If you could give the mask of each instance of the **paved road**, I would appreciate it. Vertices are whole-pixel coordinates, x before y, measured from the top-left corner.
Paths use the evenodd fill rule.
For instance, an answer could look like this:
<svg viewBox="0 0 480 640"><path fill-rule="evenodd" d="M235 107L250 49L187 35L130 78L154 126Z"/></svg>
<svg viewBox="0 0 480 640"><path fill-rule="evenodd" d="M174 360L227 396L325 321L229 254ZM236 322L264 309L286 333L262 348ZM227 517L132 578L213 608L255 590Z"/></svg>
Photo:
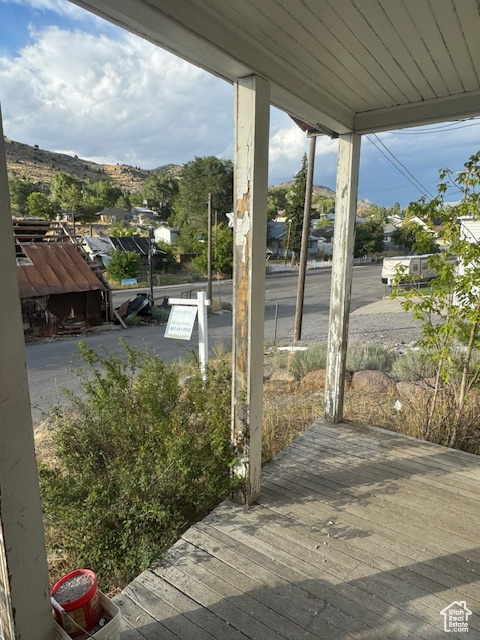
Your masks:
<svg viewBox="0 0 480 640"><path fill-rule="evenodd" d="M78 363L71 364L77 352L77 339L54 339L27 347L27 361L33 417L38 421L52 405L64 401L63 389L74 389L76 385L74 371ZM132 346L146 345L154 350L166 361L181 357L185 352L196 349L198 337L195 329L190 342L164 339L165 326L132 327L125 330L120 328L89 335L83 339L94 349L104 348L114 352L123 352L118 339L123 338ZM295 309L297 278L296 272L268 275L265 305L265 338L273 340L275 329L275 309L278 302L278 317L277 340L290 339L293 331ZM307 272L304 308L304 322L313 323L316 315L323 316L329 311L331 269ZM382 298L385 294L385 287L381 283L381 265L363 265L354 268L354 276L352 290L352 311ZM220 315L214 315L209 320L209 339L211 347L223 343L228 350L231 345L231 313L227 312ZM164 296L178 297L182 290L189 289L192 285L183 285L179 287L155 287L155 299L161 301ZM232 302L232 282L221 282L221 294L223 301ZM216 282L214 288L214 297L219 297Z"/></svg>

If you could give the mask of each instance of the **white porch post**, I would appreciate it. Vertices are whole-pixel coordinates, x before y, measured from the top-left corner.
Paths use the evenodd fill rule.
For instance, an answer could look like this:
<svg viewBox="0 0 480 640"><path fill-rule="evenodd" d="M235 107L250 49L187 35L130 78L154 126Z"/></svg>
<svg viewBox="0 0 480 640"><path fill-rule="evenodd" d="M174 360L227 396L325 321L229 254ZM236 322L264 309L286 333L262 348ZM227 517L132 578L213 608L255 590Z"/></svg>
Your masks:
<svg viewBox="0 0 480 640"><path fill-rule="evenodd" d="M339 136L336 194L334 240L331 289L325 397L325 419L337 423L343 419L343 408L345 373L352 277L359 167L361 137L357 134L352 133Z"/></svg>
<svg viewBox="0 0 480 640"><path fill-rule="evenodd" d="M1 342L0 375L0 400L1 412L0 435L0 637L4 640L52 640L54 636L48 581L48 575L43 525L33 434L26 366L22 319L20 305L8 187L4 139L0 113L0 297L0 338Z"/></svg>
<svg viewBox="0 0 480 640"><path fill-rule="evenodd" d="M260 496L263 390L264 324L267 210L270 85L260 77L251 76L240 80L235 85L235 169L234 284L233 353L232 437L238 460L236 471L245 477L246 482L244 500L249 506Z"/></svg>

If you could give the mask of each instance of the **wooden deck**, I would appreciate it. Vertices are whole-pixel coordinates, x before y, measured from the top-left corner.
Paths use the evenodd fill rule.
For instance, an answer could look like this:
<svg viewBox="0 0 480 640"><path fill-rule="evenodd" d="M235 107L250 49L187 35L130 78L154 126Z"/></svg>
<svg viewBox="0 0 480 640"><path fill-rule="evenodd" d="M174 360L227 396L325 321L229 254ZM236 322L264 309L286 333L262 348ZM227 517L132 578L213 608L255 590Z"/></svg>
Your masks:
<svg viewBox="0 0 480 640"><path fill-rule="evenodd" d="M282 640L345 639L378 640L406 638L438 639L447 637L440 612L454 601L464 601L472 613L468 619L469 632L462 637L480 638L480 458L377 429L317 422L263 470L263 496L250 511L226 501L201 522L189 529L156 566L138 576L116 599L126 620L122 640Z"/></svg>

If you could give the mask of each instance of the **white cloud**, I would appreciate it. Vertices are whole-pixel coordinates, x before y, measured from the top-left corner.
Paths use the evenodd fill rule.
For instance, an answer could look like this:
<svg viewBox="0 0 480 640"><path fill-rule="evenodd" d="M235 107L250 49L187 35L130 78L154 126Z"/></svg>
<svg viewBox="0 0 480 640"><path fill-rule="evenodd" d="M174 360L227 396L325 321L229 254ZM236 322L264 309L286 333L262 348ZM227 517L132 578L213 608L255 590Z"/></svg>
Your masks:
<svg viewBox="0 0 480 640"><path fill-rule="evenodd" d="M83 19L92 14L66 0L0 0L0 3L7 4L14 4L40 11L51 11L60 15L76 19Z"/></svg>
<svg viewBox="0 0 480 640"><path fill-rule="evenodd" d="M127 33L122 33L119 39L52 27L32 35L33 41L14 58L0 57L0 80L5 132L10 138L52 150L73 149L79 156L100 161L123 162L150 168L169 162L184 162L198 155L220 154L231 146L233 135L233 111L232 89L229 85L160 49Z"/></svg>

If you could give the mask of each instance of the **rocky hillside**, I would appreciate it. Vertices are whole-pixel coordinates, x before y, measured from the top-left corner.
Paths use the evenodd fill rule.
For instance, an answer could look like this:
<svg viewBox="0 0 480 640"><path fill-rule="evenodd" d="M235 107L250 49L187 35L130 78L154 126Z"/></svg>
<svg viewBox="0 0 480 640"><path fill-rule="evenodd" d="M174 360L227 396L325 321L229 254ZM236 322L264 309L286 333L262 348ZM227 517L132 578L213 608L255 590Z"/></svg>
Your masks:
<svg viewBox="0 0 480 640"><path fill-rule="evenodd" d="M8 170L18 178L37 183L50 183L56 172L64 172L83 180L99 181L108 179L131 192L139 192L143 180L152 172L128 165L120 164L113 165L107 164L100 164L74 156L45 150L5 138L7 162ZM176 174L181 168L177 165L168 165L157 168Z"/></svg>
<svg viewBox="0 0 480 640"><path fill-rule="evenodd" d="M324 197L335 198L335 191L325 186L317 185L313 185L313 194L317 196ZM277 187L282 187L291 188L294 184L293 180L274 185Z"/></svg>

